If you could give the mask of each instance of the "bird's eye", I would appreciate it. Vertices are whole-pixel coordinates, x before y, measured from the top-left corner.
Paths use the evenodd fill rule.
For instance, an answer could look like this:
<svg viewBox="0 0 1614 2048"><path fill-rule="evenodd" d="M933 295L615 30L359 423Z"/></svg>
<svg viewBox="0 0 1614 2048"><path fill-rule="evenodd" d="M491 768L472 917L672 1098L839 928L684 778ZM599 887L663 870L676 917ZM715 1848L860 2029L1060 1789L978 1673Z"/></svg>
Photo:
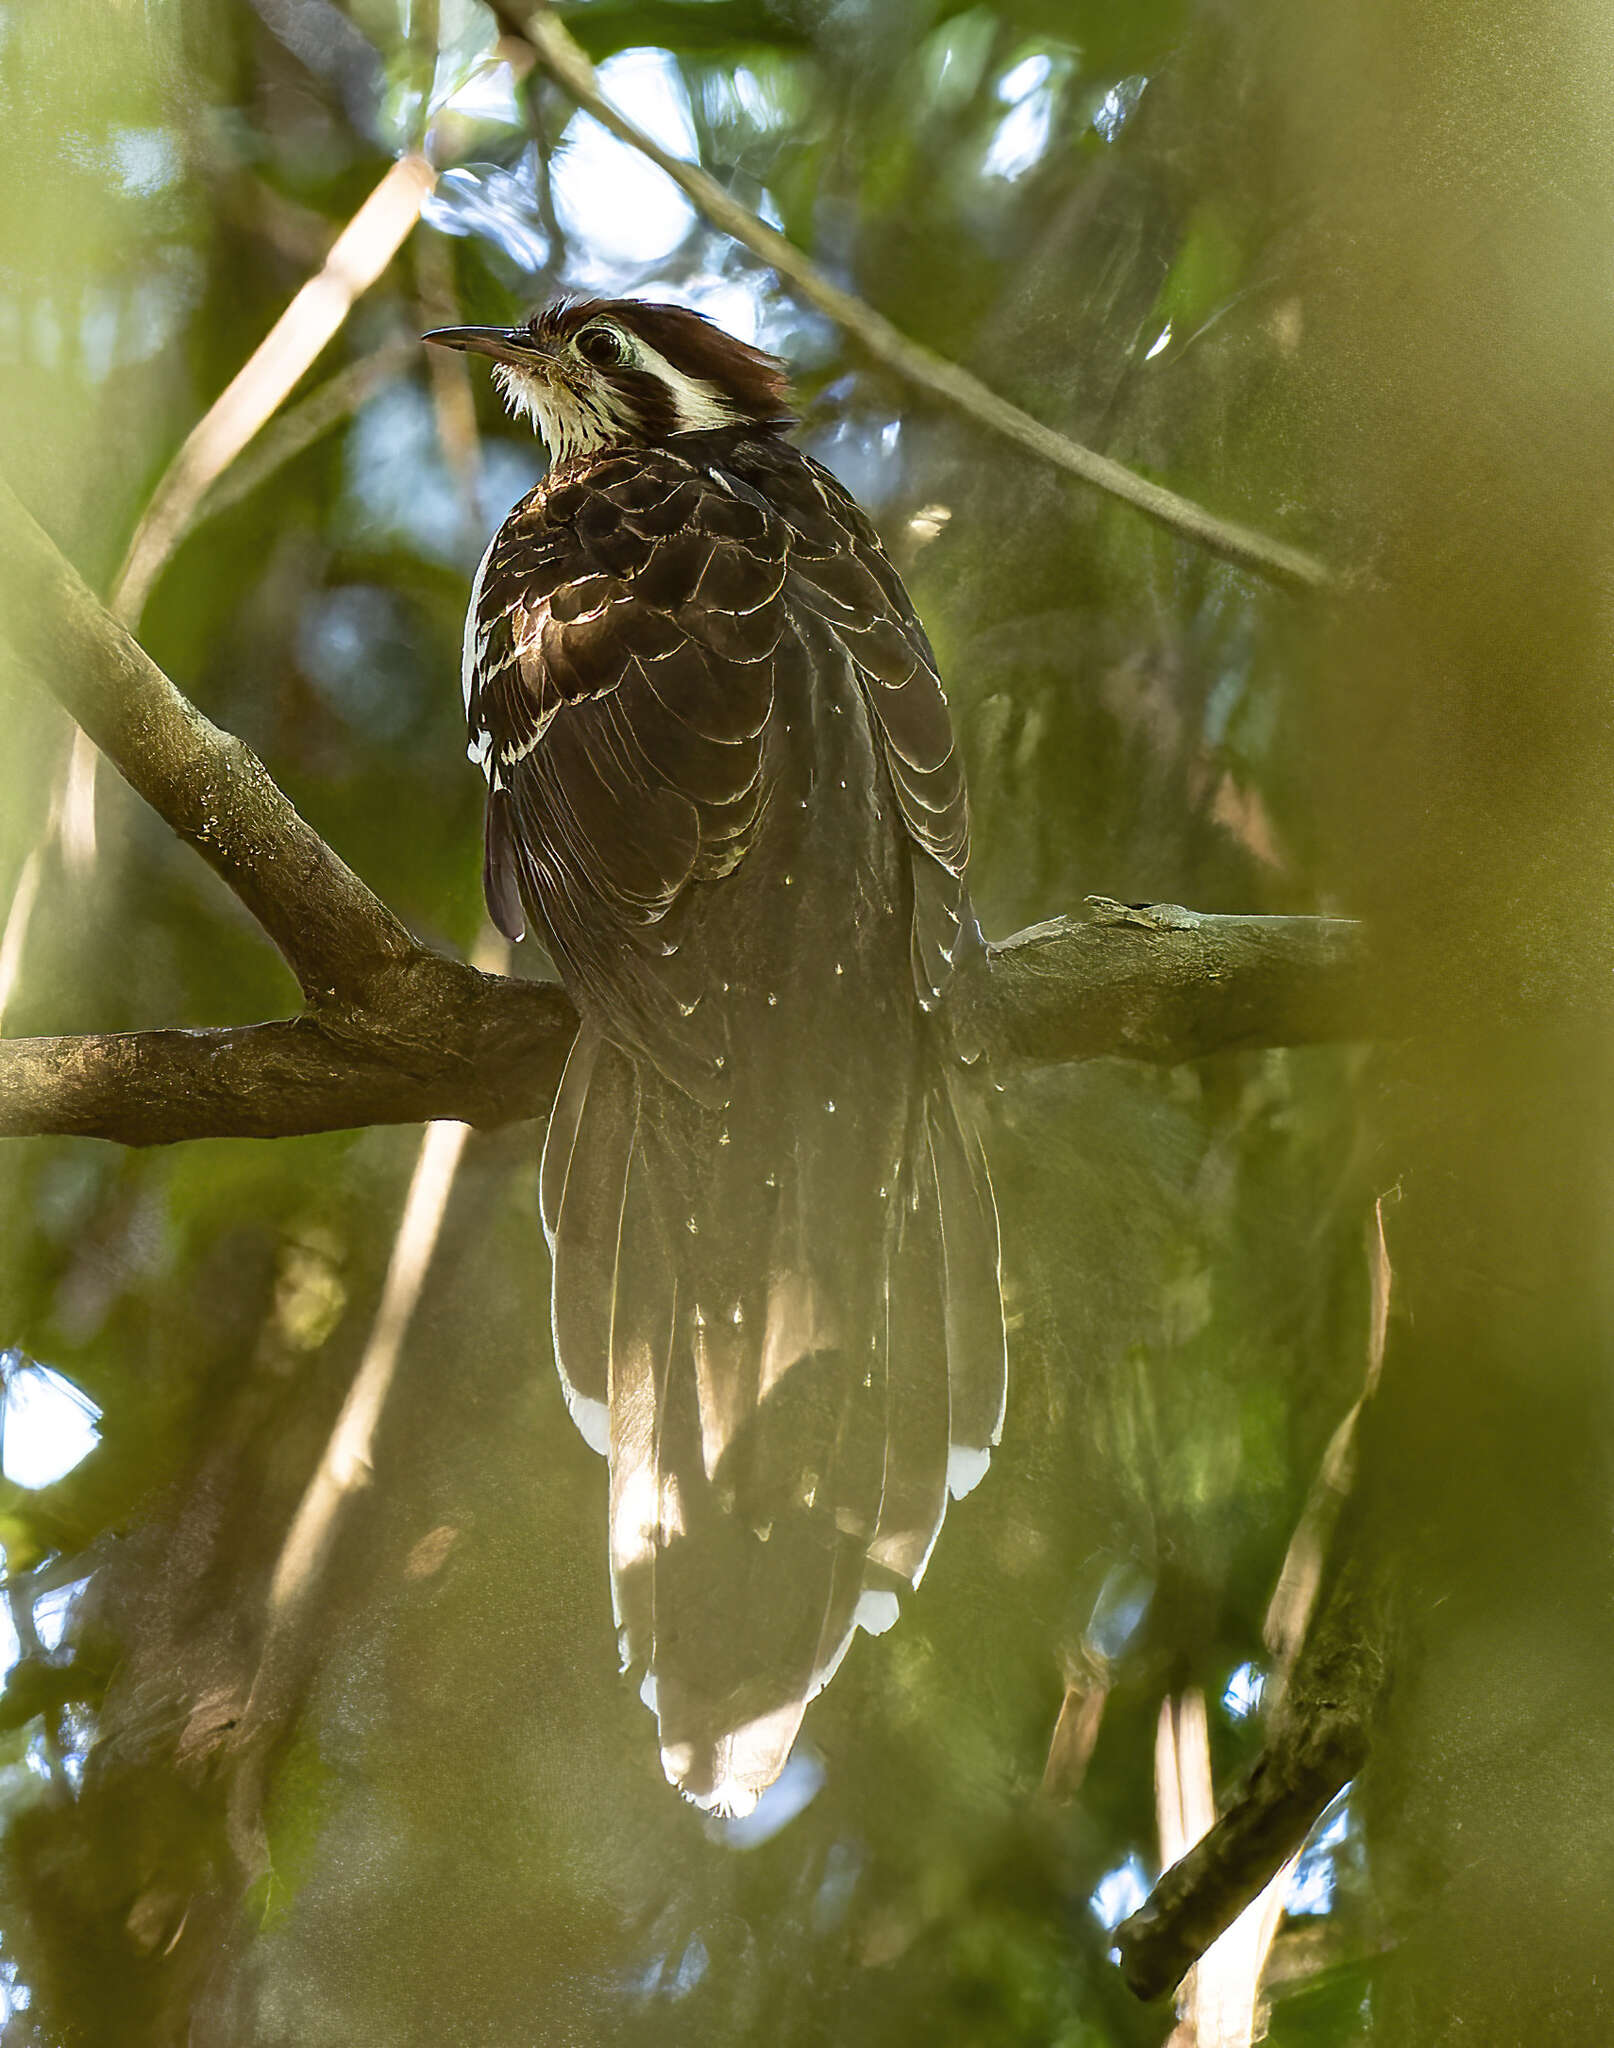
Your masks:
<svg viewBox="0 0 1614 2048"><path fill-rule="evenodd" d="M599 367L618 366L624 359L623 343L615 331L607 327L596 327L584 330L576 338L575 347L587 362Z"/></svg>

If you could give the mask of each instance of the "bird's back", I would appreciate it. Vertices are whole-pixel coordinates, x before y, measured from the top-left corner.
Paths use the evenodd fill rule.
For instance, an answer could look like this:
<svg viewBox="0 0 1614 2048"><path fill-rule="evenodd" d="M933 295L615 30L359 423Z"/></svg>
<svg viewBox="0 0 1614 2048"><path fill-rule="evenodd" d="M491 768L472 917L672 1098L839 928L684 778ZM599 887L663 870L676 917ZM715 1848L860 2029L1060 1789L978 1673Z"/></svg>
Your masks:
<svg viewBox="0 0 1614 2048"><path fill-rule="evenodd" d="M961 776L929 645L870 528L836 484L776 435L722 431L569 463L514 512L484 561L468 635L468 711L491 768L488 895L508 925L523 903L535 914L584 1019L545 1143L542 1208L553 1251L556 1352L574 1417L611 1463L611 1562L624 1663L642 1669L669 1776L703 1805L744 1811L784 1764L806 1702L834 1670L857 1624L883 1629L926 1566L948 1496L978 1478L1001 1422L1004 1376L996 1223L986 1171L934 1007L969 921L962 885L968 827Z"/></svg>

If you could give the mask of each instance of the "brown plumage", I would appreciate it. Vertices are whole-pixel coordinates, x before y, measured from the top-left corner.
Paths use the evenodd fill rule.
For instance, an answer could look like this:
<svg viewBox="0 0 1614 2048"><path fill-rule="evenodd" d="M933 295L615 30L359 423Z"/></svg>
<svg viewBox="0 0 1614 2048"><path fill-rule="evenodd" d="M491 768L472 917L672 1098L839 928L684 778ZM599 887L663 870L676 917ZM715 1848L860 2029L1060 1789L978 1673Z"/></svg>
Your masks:
<svg viewBox="0 0 1614 2048"><path fill-rule="evenodd" d="M974 1484L1002 1425L1004 1355L991 1184L934 1008L974 927L963 886L969 828L963 780L931 647L871 525L833 478L784 439L789 403L781 365L679 307L589 300L547 309L520 329L452 329L431 338L493 356L511 407L532 416L559 459L498 532L478 573L467 627L465 685L472 754L489 775L486 882L492 916L513 937L534 919L584 1020L552 1116L541 1170L557 1357L573 1417L611 1464L611 1566L622 1651L659 1718L666 1775L705 1807L744 1812L783 1767L807 1702L835 1670L857 1624L878 1632L925 1569L951 1491Z"/></svg>

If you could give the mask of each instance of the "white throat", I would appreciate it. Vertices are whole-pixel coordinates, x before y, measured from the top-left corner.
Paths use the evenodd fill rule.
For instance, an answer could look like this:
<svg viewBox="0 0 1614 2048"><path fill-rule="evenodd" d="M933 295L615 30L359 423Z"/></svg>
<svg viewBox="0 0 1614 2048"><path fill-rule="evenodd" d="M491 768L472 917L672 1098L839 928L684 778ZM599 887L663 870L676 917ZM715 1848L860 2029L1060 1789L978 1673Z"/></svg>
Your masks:
<svg viewBox="0 0 1614 2048"><path fill-rule="evenodd" d="M604 377L592 377L583 391L522 365L499 362L493 366L493 377L514 417L529 419L556 462L635 439L635 419ZM672 399L676 432L705 431L735 424L742 416L715 384L687 375L637 336L624 332L621 337L627 353L626 368L655 377Z"/></svg>

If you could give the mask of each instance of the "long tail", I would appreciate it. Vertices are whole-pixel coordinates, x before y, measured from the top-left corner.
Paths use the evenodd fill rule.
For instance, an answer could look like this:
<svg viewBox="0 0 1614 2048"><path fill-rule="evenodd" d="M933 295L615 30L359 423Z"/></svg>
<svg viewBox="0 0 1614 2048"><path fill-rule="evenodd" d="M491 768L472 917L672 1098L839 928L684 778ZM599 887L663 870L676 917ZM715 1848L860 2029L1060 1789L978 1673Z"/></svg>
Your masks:
<svg viewBox="0 0 1614 2048"><path fill-rule="evenodd" d="M784 1766L807 1704L834 1673L857 1627L881 1633L926 1569L948 1502L979 1481L1001 1428L1006 1380L996 1214L983 1152L939 1057L917 1041L907 1098L833 1102L805 1084L782 1101L778 1073L749 1101L741 1085L724 1111L707 1110L651 1068L585 1028L569 1060L551 1121L542 1170L542 1211L553 1254L555 1347L569 1407L587 1441L610 1458L610 1559L623 1668L643 1672L642 1695L658 1716L665 1774L701 1807L745 1813Z"/></svg>

